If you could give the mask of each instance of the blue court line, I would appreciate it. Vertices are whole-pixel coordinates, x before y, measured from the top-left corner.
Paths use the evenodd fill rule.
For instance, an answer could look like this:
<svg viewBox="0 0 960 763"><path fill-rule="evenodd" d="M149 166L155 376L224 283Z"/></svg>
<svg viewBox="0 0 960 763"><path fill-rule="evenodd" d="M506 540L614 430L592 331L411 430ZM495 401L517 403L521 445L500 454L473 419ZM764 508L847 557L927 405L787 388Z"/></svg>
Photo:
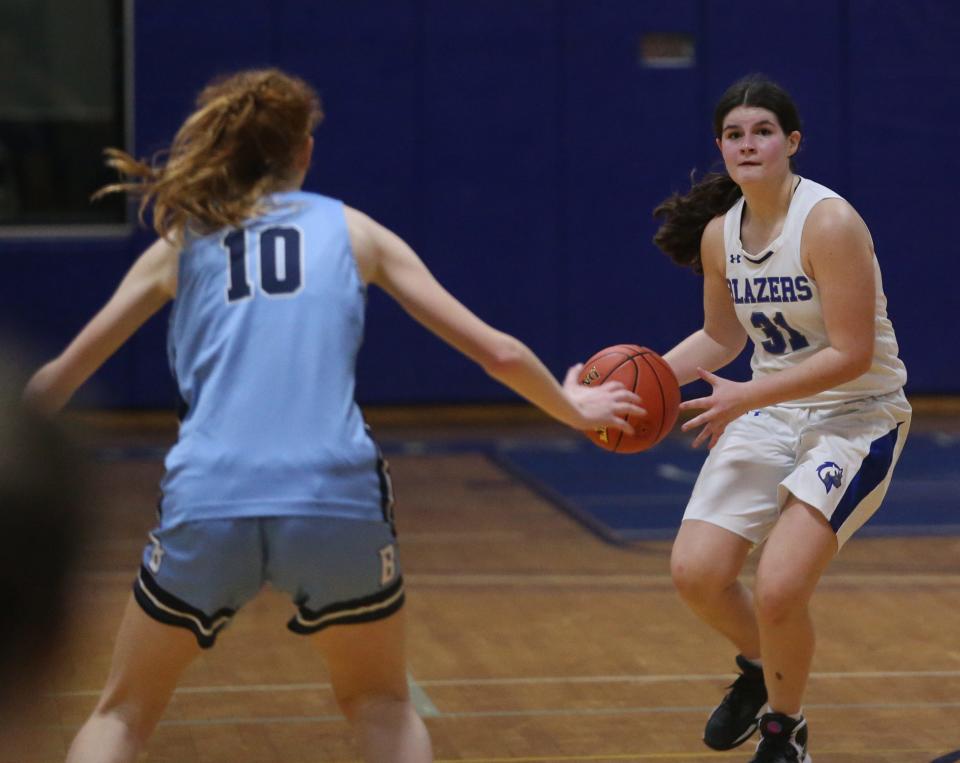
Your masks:
<svg viewBox="0 0 960 763"><path fill-rule="evenodd" d="M618 545L674 537L693 483L706 454L703 450L693 451L687 441L673 436L649 452L626 456L606 453L585 442L572 449L541 448L537 445L495 452L493 458L511 474L605 540ZM943 536L960 534L960 440L937 433L914 434L908 441L881 509L859 533L861 537Z"/></svg>

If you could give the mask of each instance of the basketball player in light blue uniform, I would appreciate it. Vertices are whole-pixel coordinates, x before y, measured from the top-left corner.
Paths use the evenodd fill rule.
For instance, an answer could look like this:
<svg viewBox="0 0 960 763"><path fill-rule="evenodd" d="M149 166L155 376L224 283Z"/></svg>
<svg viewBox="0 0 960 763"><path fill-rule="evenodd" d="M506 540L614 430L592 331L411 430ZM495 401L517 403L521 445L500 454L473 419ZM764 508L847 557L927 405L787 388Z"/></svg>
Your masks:
<svg viewBox="0 0 960 763"><path fill-rule="evenodd" d="M793 172L793 159L801 140L799 115L787 92L768 79L753 75L734 84L722 97L714 114L714 130L728 174L708 176L686 195L669 198L654 212L665 220L655 240L668 255L704 275L704 326L665 355L683 385L700 377L713 387L710 396L681 403L682 410L700 412L682 426L685 431L699 429L693 445L707 443L711 449L695 486L670 561L675 585L690 609L735 645L742 674L706 723L704 742L716 750L740 746L760 727L761 740L750 763L810 763L807 724L801 708L815 645L808 604L823 571L846 541L880 507L909 429L912 412L902 390L907 374L900 359L869 231L855 210L834 192ZM749 338L753 345L752 380L738 384L712 374L738 356ZM737 580L746 556L763 542L753 593Z"/></svg>
<svg viewBox="0 0 960 763"><path fill-rule="evenodd" d="M296 597L299 611L288 627L307 634L331 625L384 618L403 605L403 585L394 544L390 482L385 464L354 401L354 366L363 335L365 291L352 250L344 207L339 201L297 191L269 195L263 205L270 210L237 229L188 240L179 258L178 291L171 314L168 345L171 367L179 386L184 413L177 442L166 458L161 501L162 527L152 534L134 594L143 608L161 621L184 624L206 647L238 608L258 591L263 582L252 560L265 556L270 583ZM204 531L204 549L219 541L230 546L222 557L206 553L175 564L172 557L194 547L198 528ZM327 518L323 530L338 541L318 551L318 539L292 517ZM234 518L285 517L283 522L234 522ZM237 588L224 600L223 579L227 575Z"/></svg>
<svg viewBox="0 0 960 763"><path fill-rule="evenodd" d="M151 533L118 636L110 675L96 708L69 748L68 763L135 761L161 716L183 670L266 582L290 594L296 607L289 629L312 636L326 658L337 702L356 729L365 761L423 763L432 759L429 735L410 702L406 676L403 583L392 519L392 496L388 471L354 401L354 367L363 332L366 283L378 284L417 320L512 389L558 419L578 429L609 426L632 431L624 417L644 414L637 397L617 383L588 388L577 383L578 366L571 368L562 387L526 346L483 322L447 293L404 241L360 212L331 199L300 191L312 155L312 131L321 118L318 97L305 82L276 70L241 72L206 87L178 133L165 165L155 168L114 149L111 164L133 180L104 189L136 192L151 206L160 238L139 257L110 300L59 356L38 371L27 386L26 398L42 410L58 411L79 387L141 324L173 298L168 354L184 405L179 438L166 459L159 527Z"/></svg>

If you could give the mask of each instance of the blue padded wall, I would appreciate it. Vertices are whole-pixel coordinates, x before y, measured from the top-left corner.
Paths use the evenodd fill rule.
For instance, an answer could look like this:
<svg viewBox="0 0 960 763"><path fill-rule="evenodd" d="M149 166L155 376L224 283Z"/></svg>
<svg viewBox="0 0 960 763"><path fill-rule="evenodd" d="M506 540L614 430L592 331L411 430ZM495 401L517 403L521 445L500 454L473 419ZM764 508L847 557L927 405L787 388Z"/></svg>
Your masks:
<svg viewBox="0 0 960 763"><path fill-rule="evenodd" d="M884 274L884 282L903 357L909 372L908 390L960 393L957 341L951 338L958 310L957 283L960 275L954 230L960 197L955 186L960 175L960 72L956 42L960 33L960 6L937 0L886 3L881 0L854 0L850 3L849 88L845 147L850 167L852 198L870 227Z"/></svg>
<svg viewBox="0 0 960 763"><path fill-rule="evenodd" d="M286 0L279 5L278 43L275 60L277 65L301 75L317 86L327 116L316 134L314 160L306 188L340 198L349 205L362 210L419 248L425 234L423 194L423 94L422 57L424 16L419 2L357 3L350 0L307 4ZM402 400L406 390L416 389L420 370L409 363L400 349L427 344L427 354L438 352L432 339L378 290L370 289L365 346L358 360L358 394L361 399Z"/></svg>
<svg viewBox="0 0 960 763"><path fill-rule="evenodd" d="M603 346L622 342L643 344L661 352L694 329L702 317L699 279L676 267L650 243L656 228L651 209L674 189L687 188L691 169L697 164L698 143L709 142L709 127L701 117L701 77L698 69L644 69L639 62L639 36L654 32L698 35L700 23L699 3L690 0L637 3L626 0L605 0L594 3L566 3L563 21L563 181L562 218L566 280L560 297L564 307L565 358L584 359Z"/></svg>
<svg viewBox="0 0 960 763"><path fill-rule="evenodd" d="M948 230L957 198L960 67L953 49L960 32L960 5L946 0L816 0L766 3L762 13L736 13L710 0L407 0L373 4L351 0L239 0L229 5L172 1L135 4L135 150L142 156L166 146L203 83L216 74L247 67L279 65L312 81L324 100L327 118L318 133L308 188L342 198L404 236L448 289L488 321L526 341L556 373L607 343L638 342L663 351L700 325L700 281L669 263L649 242L656 228L650 211L666 194L688 187L690 171L716 168L718 157L710 126L713 103L732 80L751 71L766 71L794 94L806 125L798 171L835 188L857 207L873 231L894 321L910 373L909 392L960 393L956 356L945 343L956 311L957 264ZM140 231L125 239L0 241L7 277L0 282L0 322L50 354L63 345L110 293L150 236ZM370 297L367 339L359 361L359 397L366 403L508 400L514 396L422 329L374 288ZM165 319L150 322L101 372L80 404L125 407L168 406L174 400L164 352ZM644 68L638 57L642 34L685 33L695 40L696 64L689 68ZM743 360L729 371L740 378L748 372Z"/></svg>

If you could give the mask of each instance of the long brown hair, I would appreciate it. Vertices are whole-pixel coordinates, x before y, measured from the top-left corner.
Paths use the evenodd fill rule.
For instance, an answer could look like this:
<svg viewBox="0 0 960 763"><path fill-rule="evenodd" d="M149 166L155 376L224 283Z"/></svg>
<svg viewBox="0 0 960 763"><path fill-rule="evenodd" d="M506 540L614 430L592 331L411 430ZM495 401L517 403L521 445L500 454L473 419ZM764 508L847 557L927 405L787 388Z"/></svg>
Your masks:
<svg viewBox="0 0 960 763"><path fill-rule="evenodd" d="M674 193L654 209L653 216L662 222L652 241L678 265L689 267L700 275L703 271L700 255L700 244L704 229L713 218L727 212L742 194L741 188L724 172L708 174L696 182L691 175L692 188L685 194ZM715 107L713 118L713 128L716 139L721 137L723 121L728 113L738 106L751 106L767 109L774 114L785 134L801 130L801 122L797 108L787 91L764 75L753 74L740 79L728 88ZM791 169L795 165L791 156Z"/></svg>
<svg viewBox="0 0 960 763"><path fill-rule="evenodd" d="M161 237L178 241L188 228L202 234L227 226L235 227L257 210L260 197L294 176L297 151L324 116L318 95L305 81L276 69L242 71L210 82L197 96L196 109L179 128L164 162L138 160L116 148L106 149L107 163L127 178L98 190L94 198L113 192L127 192L141 197L139 208L141 223L148 206L153 205L153 226Z"/></svg>

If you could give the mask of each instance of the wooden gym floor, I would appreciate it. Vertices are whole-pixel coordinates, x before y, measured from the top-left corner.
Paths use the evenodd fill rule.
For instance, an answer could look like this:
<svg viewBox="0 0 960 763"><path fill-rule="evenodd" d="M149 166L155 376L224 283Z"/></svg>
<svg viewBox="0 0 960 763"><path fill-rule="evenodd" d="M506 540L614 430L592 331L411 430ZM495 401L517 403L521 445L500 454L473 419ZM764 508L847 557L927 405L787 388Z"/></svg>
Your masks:
<svg viewBox="0 0 960 763"><path fill-rule="evenodd" d="M733 651L684 608L672 588L668 572L669 542L647 542L628 549L607 545L482 455L468 450L408 452L390 459L398 498L397 513L408 600L410 678L415 700L431 731L437 760L494 763L634 761L700 763L749 760L752 744L724 754L710 752L699 740L706 715L733 677ZM815 597L813 607L819 642L806 704L815 763L929 763L960 748L960 537L854 539L836 560ZM292 608L284 597L266 590L188 671L142 760L184 763L341 763L358 759L348 726L337 714L323 665L307 640L284 629ZM157 451L171 442L175 429L169 416L81 416L87 444L101 455L96 472L104 513L95 542L84 558L69 645L22 747L0 752L0 763L48 763L63 760L70 739L91 709L108 670L112 641L153 516L161 467ZM536 416L414 411L410 414L368 413L381 442L571 435ZM919 416L916 425L960 431L960 417L935 411Z"/></svg>

